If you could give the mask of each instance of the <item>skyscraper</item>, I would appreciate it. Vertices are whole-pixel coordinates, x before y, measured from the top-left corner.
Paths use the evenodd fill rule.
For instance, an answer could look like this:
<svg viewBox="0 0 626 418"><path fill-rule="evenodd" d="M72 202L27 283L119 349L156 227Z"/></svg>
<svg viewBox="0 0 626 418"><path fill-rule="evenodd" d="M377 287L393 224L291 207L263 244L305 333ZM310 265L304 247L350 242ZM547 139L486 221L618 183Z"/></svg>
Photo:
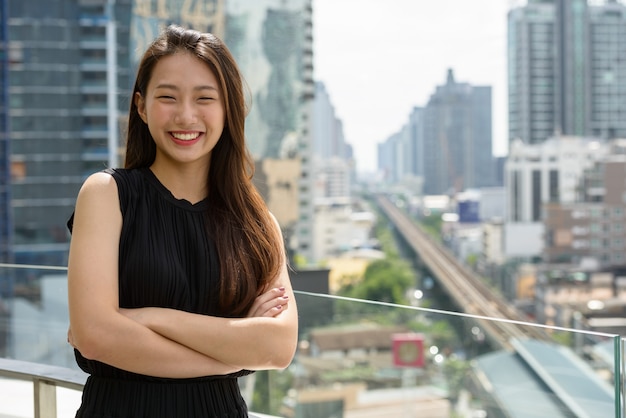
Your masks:
<svg viewBox="0 0 626 418"><path fill-rule="evenodd" d="M626 136L626 73L626 6L614 0L607 0L601 4L589 5L586 0L529 0L527 5L510 10L508 18L508 74L509 108L509 140L520 139L526 143L539 143L556 134L613 138Z"/></svg>
<svg viewBox="0 0 626 418"><path fill-rule="evenodd" d="M226 5L226 33L224 39L238 62L249 88L251 109L246 120L246 140L255 159L259 161L265 159L298 158L301 162L301 176L298 191L298 220L293 236L284 237L294 246L293 250L307 260L313 260L312 240L313 204L312 145L311 136L313 99L315 90L313 72L312 0L257 0L253 1L227 0Z"/></svg>
<svg viewBox="0 0 626 418"><path fill-rule="evenodd" d="M492 155L491 86L472 86L467 83L459 83L454 80L452 70L448 70L446 85L438 86L425 108L423 117L424 141L422 158L424 170L424 194L442 194L452 192L459 192L467 188L475 188L493 186L495 182L494 160Z"/></svg>
<svg viewBox="0 0 626 418"><path fill-rule="evenodd" d="M10 144L8 110L9 97L8 92L8 62L7 2L3 0L0 4L0 115L0 261L5 263L13 261L11 244L12 242L13 226L11 204L10 169ZM3 290L0 282L0 298Z"/></svg>
<svg viewBox="0 0 626 418"><path fill-rule="evenodd" d="M3 51L0 63L3 87L0 97L0 256L7 260L6 250L13 249L15 262L30 264L62 265L66 263L69 239L65 223L73 210L78 190L87 176L106 167L121 165L123 158L123 136L134 74L141 53L166 25L173 23L198 30L213 33L227 41L250 84L252 111L247 121L247 137L258 160L279 154L285 138L296 136L304 174L310 162L310 106L314 92L312 77L312 17L311 0L269 1L243 2L253 17L230 14L227 36L226 0L1 0L0 47ZM301 213L310 212L311 177L303 174L299 192ZM238 0L229 0L228 5L237 9ZM232 36L242 29L243 39ZM257 45L261 50L251 50L249 45Z"/></svg>
<svg viewBox="0 0 626 418"><path fill-rule="evenodd" d="M131 0L39 0L29 1L9 0L4 2L3 22L6 26L8 67L2 82L8 87L8 133L11 145L10 168L11 175L13 246L16 262L55 265L65 265L68 241L65 223L73 209L77 192L86 176L109 165L117 157L118 112L127 106L126 91L129 81L128 64L128 28Z"/></svg>

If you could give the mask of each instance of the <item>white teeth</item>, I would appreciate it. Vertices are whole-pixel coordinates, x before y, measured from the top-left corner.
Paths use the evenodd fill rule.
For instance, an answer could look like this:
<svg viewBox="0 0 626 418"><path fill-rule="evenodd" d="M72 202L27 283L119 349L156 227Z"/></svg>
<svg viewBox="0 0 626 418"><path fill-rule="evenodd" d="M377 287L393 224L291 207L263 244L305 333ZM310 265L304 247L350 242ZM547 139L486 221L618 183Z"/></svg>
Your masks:
<svg viewBox="0 0 626 418"><path fill-rule="evenodd" d="M185 133L187 134L179 133L172 133L172 136L179 140L187 141L195 139L200 135L197 133Z"/></svg>

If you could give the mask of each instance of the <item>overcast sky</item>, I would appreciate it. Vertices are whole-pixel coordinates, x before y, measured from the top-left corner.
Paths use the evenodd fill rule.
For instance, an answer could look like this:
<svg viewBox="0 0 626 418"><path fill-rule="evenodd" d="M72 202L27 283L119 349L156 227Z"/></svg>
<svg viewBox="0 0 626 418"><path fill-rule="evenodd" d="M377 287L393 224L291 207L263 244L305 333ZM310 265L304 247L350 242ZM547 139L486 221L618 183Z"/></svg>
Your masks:
<svg viewBox="0 0 626 418"><path fill-rule="evenodd" d="M447 69L452 68L457 82L492 86L493 127L494 153L501 156L507 152L506 137L506 49L507 11L512 0L314 0L314 74L316 80L324 82L339 118L343 121L346 140L354 147L358 171L373 171L376 167L377 144L399 131L406 122L414 106L424 106L437 86L445 84Z"/></svg>

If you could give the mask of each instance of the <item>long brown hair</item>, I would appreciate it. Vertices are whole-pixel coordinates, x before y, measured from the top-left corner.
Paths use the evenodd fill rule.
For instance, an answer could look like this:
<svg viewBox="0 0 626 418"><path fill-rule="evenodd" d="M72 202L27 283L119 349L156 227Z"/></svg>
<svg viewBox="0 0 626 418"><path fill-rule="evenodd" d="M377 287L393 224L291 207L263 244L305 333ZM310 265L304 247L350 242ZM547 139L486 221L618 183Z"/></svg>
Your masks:
<svg viewBox="0 0 626 418"><path fill-rule="evenodd" d="M218 80L225 111L225 124L223 132L212 153L208 177L208 197L211 204L211 212L207 219L207 234L215 241L220 261L220 303L222 311L234 316L245 315L256 297L266 288L269 281L279 272L284 258L280 233L264 202L252 183L254 163L245 144L244 123L247 111L244 96L242 76L234 59L225 44L214 35L186 29L173 25L166 28L163 32L147 49L140 63L133 92L133 98L137 92L144 96L155 65L161 58L180 52L189 52L207 64ZM140 118L136 104L131 100L128 126L125 168L149 167L154 161L156 154L156 145L149 132L148 126Z"/></svg>

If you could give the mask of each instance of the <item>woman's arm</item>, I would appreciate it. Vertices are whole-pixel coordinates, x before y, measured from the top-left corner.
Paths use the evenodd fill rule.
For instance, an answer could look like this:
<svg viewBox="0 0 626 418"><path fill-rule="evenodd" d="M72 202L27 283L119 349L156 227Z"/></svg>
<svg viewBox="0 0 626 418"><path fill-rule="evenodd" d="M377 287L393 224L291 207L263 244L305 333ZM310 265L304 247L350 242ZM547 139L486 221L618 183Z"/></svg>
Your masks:
<svg viewBox="0 0 626 418"><path fill-rule="evenodd" d="M109 174L98 173L89 177L79 193L76 204L68 267L68 289L70 324L72 343L86 358L97 360L131 372L161 377L181 378L230 373L238 369L211 358L162 336L121 314L119 309L118 290L118 261L119 243L122 221L116 183Z"/></svg>
<svg viewBox="0 0 626 418"><path fill-rule="evenodd" d="M127 313L131 317L159 334L222 362L239 368L251 370L287 368L293 358L297 343L298 314L295 299L289 278L286 264L284 260L280 272L271 283L271 289L257 299L246 318L223 318L190 313L171 309L159 308L141 308Z"/></svg>

